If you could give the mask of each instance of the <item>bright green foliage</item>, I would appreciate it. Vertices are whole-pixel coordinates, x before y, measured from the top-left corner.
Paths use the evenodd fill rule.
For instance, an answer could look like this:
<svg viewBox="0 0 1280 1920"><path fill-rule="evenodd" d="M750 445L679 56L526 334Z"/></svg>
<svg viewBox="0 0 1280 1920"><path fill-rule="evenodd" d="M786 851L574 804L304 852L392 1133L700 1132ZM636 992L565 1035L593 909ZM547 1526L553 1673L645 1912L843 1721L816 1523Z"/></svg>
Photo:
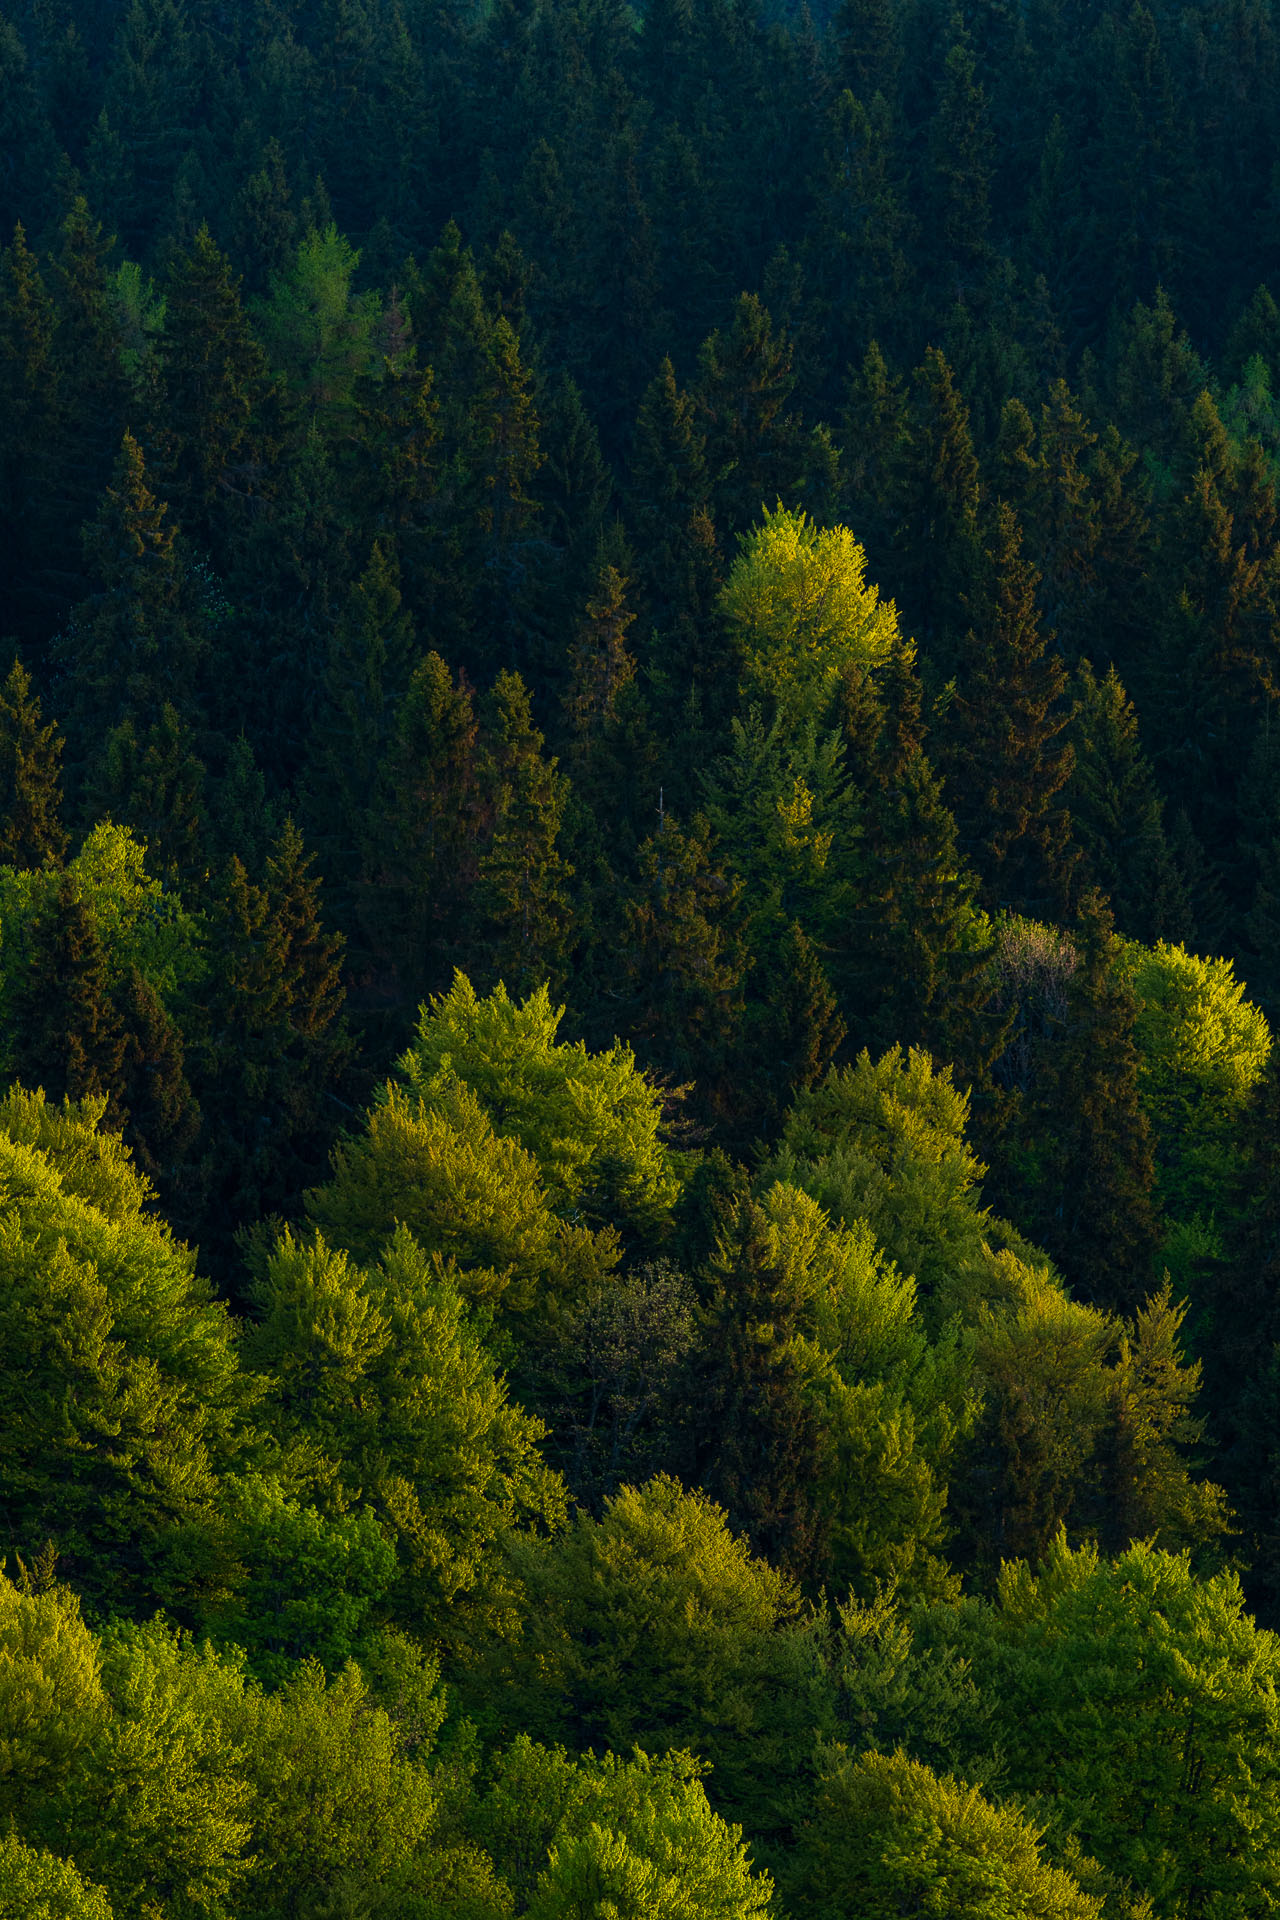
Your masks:
<svg viewBox="0 0 1280 1920"><path fill-rule="evenodd" d="M1073 1553L1060 1536L1037 1575L1021 1560L1005 1567L995 1605L966 1604L949 1625L936 1615L930 1630L972 1661L974 1679L994 1710L987 1737L1000 1749L1008 1790L1029 1797L1057 1834L1070 1827L1087 1853L1151 1893L1156 1913L1212 1917L1267 1911L1275 1904L1280 1873L1280 1760L1277 1747L1280 1644L1247 1617L1237 1579L1227 1574L1201 1582L1186 1559L1138 1544L1109 1564L1088 1547Z"/></svg>
<svg viewBox="0 0 1280 1920"><path fill-rule="evenodd" d="M487 1862L475 1849L451 1840L442 1815L440 1790L424 1761L440 1714L434 1703L415 1698L416 1687L399 1703L413 1717L403 1725L375 1698L360 1671L352 1666L328 1684L318 1664L306 1664L282 1691L265 1695L248 1687L227 1714L228 1730L244 1750L244 1773L252 1795L252 1849L257 1869L237 1911L247 1920L304 1920L323 1912L368 1914L371 1920L453 1920L499 1920L511 1909Z"/></svg>
<svg viewBox="0 0 1280 1920"><path fill-rule="evenodd" d="M146 870L144 847L124 829L105 821L94 828L64 873L102 948L107 986L115 990L135 967L164 1000L171 1000L200 977L196 926L172 893L167 893ZM24 869L0 868L0 1047L10 1064L15 1040L13 1004L27 970L33 927L55 904L62 878L53 868Z"/></svg>
<svg viewBox="0 0 1280 1920"><path fill-rule="evenodd" d="M1236 980L1230 960L1200 958L1163 940L1149 950L1130 943L1118 957L1118 969L1139 1002L1134 1038L1139 1051L1139 1096L1153 1128L1162 1170L1162 1190L1169 1209L1178 1217L1217 1205L1239 1163L1238 1132L1251 1093L1262 1079L1272 1044L1266 1016L1246 999L1244 984Z"/></svg>
<svg viewBox="0 0 1280 1920"><path fill-rule="evenodd" d="M910 1914L949 1920L1102 1920L1103 1902L1082 1890L1070 1874L1050 1865L1042 1855L1039 1830L1013 1807L996 1807L975 1788L933 1771L903 1754L866 1753L854 1760L838 1747L825 1753L814 1819L802 1838L794 1880L806 1911L823 1920L899 1920Z"/></svg>
<svg viewBox="0 0 1280 1920"><path fill-rule="evenodd" d="M867 1225L831 1226L818 1203L798 1188L775 1183L758 1202L740 1209L718 1244L708 1275L711 1300L691 1421L709 1451L703 1475L757 1542L799 1573L864 1592L886 1579L913 1593L944 1591L948 1578L938 1558L945 1493L938 1471L953 1435L953 1418L942 1402L949 1385L929 1363L925 1335L915 1317L915 1287L878 1254Z"/></svg>
<svg viewBox="0 0 1280 1920"><path fill-rule="evenodd" d="M58 1812L77 1863L107 1888L117 1920L147 1920L156 1907L191 1920L216 1915L242 1889L249 1870L251 1788L243 1776L240 1752L222 1717L244 1683L236 1670L223 1668L211 1653L195 1653L158 1622L143 1628L113 1628L102 1642L102 1688L109 1707Z"/></svg>
<svg viewBox="0 0 1280 1920"><path fill-rule="evenodd" d="M399 1223L407 1226L424 1249L458 1262L460 1287L469 1295L502 1304L504 1314L522 1314L562 1292L572 1294L615 1264L619 1250L611 1228L598 1232L560 1219L552 1210L536 1160L517 1140L496 1133L478 1096L459 1079L443 1082L429 1101L389 1084L369 1112L366 1131L335 1149L332 1181L307 1197L311 1218L339 1245L360 1259L371 1258L389 1241Z"/></svg>
<svg viewBox="0 0 1280 1920"><path fill-rule="evenodd" d="M430 1106L456 1081L473 1091L489 1121L503 1136L515 1139L536 1162L548 1202L562 1215L654 1232L668 1216L678 1193L677 1174L670 1154L661 1141L661 1104L657 1091L636 1067L631 1049L619 1044L599 1052L555 1038L565 1010L554 1006L544 985L520 1001L511 1000L503 984L481 999L463 974L456 973L451 990L421 1009L416 1038L397 1064L409 1093Z"/></svg>
<svg viewBox="0 0 1280 1920"><path fill-rule="evenodd" d="M280 1240L254 1293L260 1321L248 1340L248 1362L264 1379L266 1413L279 1437L316 1455L315 1484L336 1518L328 1527L265 1488L241 1494L240 1539L261 1603L272 1589L284 1598L283 1612L255 1621L253 1587L246 1604L255 1641L271 1654L314 1650L335 1657L343 1639L355 1647L363 1612L387 1595L408 1623L436 1638L457 1639L476 1618L491 1625L512 1602L496 1549L509 1530L536 1520L554 1522L560 1512L561 1490L539 1459L542 1426L512 1405L468 1317L448 1266L429 1257L401 1230L377 1263L360 1269L318 1237ZM378 1531L394 1549L396 1567L387 1565ZM327 1618L309 1611L326 1592Z"/></svg>
<svg viewBox="0 0 1280 1920"><path fill-rule="evenodd" d="M296 1667L278 1692L264 1693L234 1660L195 1646L157 1620L144 1627L114 1627L99 1644L83 1627L74 1599L62 1588L27 1594L0 1576L0 1800L27 1846L68 1849L85 1878L102 1884L111 1904L89 1891L75 1906L72 1870L39 1863L50 1884L48 1920L221 1920L309 1920L316 1912L363 1913L380 1920L502 1920L511 1903L484 1856L450 1830L437 1777L426 1764L443 1716L434 1668L407 1644L388 1637L370 1651L369 1679L352 1665L330 1683L317 1662ZM0 1854L0 1913L12 1883L44 1889L14 1836ZM46 1911L30 1905L11 1909L15 1920Z"/></svg>
<svg viewBox="0 0 1280 1920"><path fill-rule="evenodd" d="M72 1864L51 1853L34 1851L10 1834L0 1841L0 1920L114 1920L106 1894L83 1879Z"/></svg>
<svg viewBox="0 0 1280 1920"><path fill-rule="evenodd" d="M0 1182L5 1194L3 1238L4 1299L0 1306L0 1450L11 1540L32 1557L52 1538L69 1572L97 1604L132 1610L201 1585L209 1576L217 1464L236 1443L237 1422L246 1397L227 1316L194 1273L194 1259L144 1207L150 1192L119 1155L98 1145L101 1103L51 1116L40 1096L13 1094L3 1112L9 1129L0 1135Z"/></svg>
<svg viewBox="0 0 1280 1920"><path fill-rule="evenodd" d="M820 719L828 709L842 670L849 664L874 665L884 659L898 638L896 609L865 581L865 554L848 527L821 529L802 512L787 510L779 504L744 541L719 598L720 611L738 640L746 688L774 704L793 722Z"/></svg>
<svg viewBox="0 0 1280 1920"><path fill-rule="evenodd" d="M641 1752L628 1762L613 1754L570 1761L560 1749L540 1748L521 1736L501 1759L496 1781L477 1813L477 1825L518 1894L527 1897L530 1920L743 1920L771 1912L770 1877L754 1874L739 1828L727 1825L708 1805L696 1759L675 1752L655 1761Z"/></svg>
<svg viewBox="0 0 1280 1920"><path fill-rule="evenodd" d="M339 430L350 416L355 382L371 363L378 303L376 294L353 294L351 283L361 257L332 223L304 236L286 273L271 276L271 297L260 305L257 314L269 358L282 373L307 422Z"/></svg>
<svg viewBox="0 0 1280 1920"><path fill-rule="evenodd" d="M953 1085L949 1068L935 1068L926 1052L893 1048L875 1063L867 1052L798 1098L785 1124L778 1152L769 1164L771 1173L806 1189L837 1219L850 1223L866 1219L878 1243L900 1268L920 1283L926 1302L938 1295L937 1315L955 1303L953 1290L966 1268L983 1265L986 1242L1007 1235L981 1206L978 1184L986 1171L966 1141L968 1098Z"/></svg>
<svg viewBox="0 0 1280 1920"><path fill-rule="evenodd" d="M331 1674L364 1655L376 1621L387 1614L398 1571L397 1553L371 1508L327 1513L289 1497L277 1479L251 1474L226 1487L223 1499L227 1551L241 1570L232 1590L201 1609L201 1626L219 1643L243 1649L254 1672L269 1685L287 1683L300 1659L316 1659Z"/></svg>
<svg viewBox="0 0 1280 1920"><path fill-rule="evenodd" d="M486 1718L499 1713L508 1729L523 1727L539 1737L628 1751L637 1744L651 1752L686 1747L713 1761L716 1804L749 1821L753 1829L779 1825L779 1781L804 1758L825 1710L818 1631L803 1619L797 1589L730 1531L721 1508L665 1476L639 1489L627 1488L607 1502L600 1522L580 1514L557 1541L523 1545L513 1561L527 1589L523 1639L494 1662L483 1703Z"/></svg>

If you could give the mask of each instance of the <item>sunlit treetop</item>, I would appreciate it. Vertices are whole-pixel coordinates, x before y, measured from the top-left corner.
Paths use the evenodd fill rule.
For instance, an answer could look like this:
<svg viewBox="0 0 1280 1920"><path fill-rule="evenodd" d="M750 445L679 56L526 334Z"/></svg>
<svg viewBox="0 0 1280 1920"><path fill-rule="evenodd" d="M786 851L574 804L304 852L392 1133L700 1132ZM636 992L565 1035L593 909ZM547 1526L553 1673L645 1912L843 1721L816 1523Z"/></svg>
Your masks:
<svg viewBox="0 0 1280 1920"><path fill-rule="evenodd" d="M788 716L800 721L822 717L845 667L881 665L900 642L897 610L865 577L865 552L847 527L820 528L802 511L787 510L780 503L772 513L765 508L762 523L746 534L719 599L720 610L740 648L744 691L770 699Z"/></svg>

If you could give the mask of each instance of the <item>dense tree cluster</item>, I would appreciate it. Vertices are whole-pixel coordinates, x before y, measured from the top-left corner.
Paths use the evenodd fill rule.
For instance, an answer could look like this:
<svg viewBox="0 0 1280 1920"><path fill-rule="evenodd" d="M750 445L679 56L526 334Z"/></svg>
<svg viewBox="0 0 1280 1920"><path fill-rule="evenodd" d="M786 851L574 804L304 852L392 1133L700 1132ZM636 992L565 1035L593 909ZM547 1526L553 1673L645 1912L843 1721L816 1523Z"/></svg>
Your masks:
<svg viewBox="0 0 1280 1920"><path fill-rule="evenodd" d="M0 0L0 1920L890 1920L1234 1920L1280 1909L1280 1060L1280 272L1274 234L1280 19L1272 0L1169 4L739 0Z"/></svg>

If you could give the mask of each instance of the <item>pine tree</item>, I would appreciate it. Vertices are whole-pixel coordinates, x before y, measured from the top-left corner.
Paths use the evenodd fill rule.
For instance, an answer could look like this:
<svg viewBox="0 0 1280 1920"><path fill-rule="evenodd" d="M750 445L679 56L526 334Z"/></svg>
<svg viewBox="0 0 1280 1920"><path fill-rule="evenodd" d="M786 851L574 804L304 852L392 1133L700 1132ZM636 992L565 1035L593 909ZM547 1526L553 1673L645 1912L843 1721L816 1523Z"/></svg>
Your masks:
<svg viewBox="0 0 1280 1920"><path fill-rule="evenodd" d="M1044 919L1069 909L1078 853L1071 839L1070 817L1060 796L1074 765L1073 748L1062 737L1070 716L1064 702L1066 675L1042 630L1035 602L1038 574L1022 554L1022 536L1014 510L1002 503L996 512L984 581L970 604L974 620L961 650L961 678L947 712L946 769L964 847L979 868L988 902Z"/></svg>
<svg viewBox="0 0 1280 1920"><path fill-rule="evenodd" d="M60 766L63 744L54 721L41 727L41 705L17 656L0 693L0 865L26 869L62 866L69 839L61 824L61 783Z"/></svg>

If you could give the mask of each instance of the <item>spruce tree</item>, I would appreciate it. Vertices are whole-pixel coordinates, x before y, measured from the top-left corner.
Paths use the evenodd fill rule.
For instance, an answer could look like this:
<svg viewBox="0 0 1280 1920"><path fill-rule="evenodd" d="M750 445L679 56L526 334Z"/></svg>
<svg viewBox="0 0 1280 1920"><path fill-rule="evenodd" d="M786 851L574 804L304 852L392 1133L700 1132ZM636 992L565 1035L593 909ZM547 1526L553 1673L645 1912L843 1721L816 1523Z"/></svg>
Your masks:
<svg viewBox="0 0 1280 1920"><path fill-rule="evenodd" d="M960 677L946 715L946 771L964 848L981 873L986 902L1044 919L1069 910L1078 855L1062 793L1074 764L1074 751L1063 735L1070 716L1065 704L1066 675L1041 626L1035 598L1039 575L1022 554L1022 533L1013 509L1002 503L997 509L983 577L970 605L973 622L960 650Z"/></svg>
<svg viewBox="0 0 1280 1920"><path fill-rule="evenodd" d="M151 489L141 447L129 432L125 434L113 479L84 538L97 590L77 607L59 643L58 660L67 694L65 719L79 776L101 762L107 735L127 715L143 730L157 718L166 700L183 719L197 711L206 639L185 561L165 504Z"/></svg>
<svg viewBox="0 0 1280 1920"><path fill-rule="evenodd" d="M566 964L572 931L568 884L573 872L558 845L570 785L553 758L544 753L544 736L534 725L528 690L518 674L501 672L486 702L483 721L484 782L490 796L491 826L478 865L472 912L478 974L487 982L501 980L512 994L524 994L548 981L558 987Z"/></svg>
<svg viewBox="0 0 1280 1920"><path fill-rule="evenodd" d="M1074 836L1081 849L1086 879L1109 897L1121 932L1150 944L1160 939L1185 942L1191 931L1190 904L1164 828L1164 804L1140 740L1136 713L1112 666L1100 681L1086 659L1073 677L1074 708L1069 733L1075 759L1063 797L1070 811Z"/></svg>
<svg viewBox="0 0 1280 1920"><path fill-rule="evenodd" d="M190 1053L191 1077L203 1116L200 1182L203 1210L202 1245L218 1265L229 1263L235 1229L269 1213L297 1209L304 1186L320 1177L345 1104L352 1045L343 1017L342 939L325 928L320 911L319 885L297 827L288 819L271 849L261 884L253 881L235 856L212 891L208 909L210 980L206 993L205 1022Z"/></svg>
<svg viewBox="0 0 1280 1920"><path fill-rule="evenodd" d="M160 348L163 382L162 476L177 519L189 537L222 549L231 502L248 502L264 483L269 383L265 359L249 327L229 263L202 224L189 249L174 260L165 289L165 319Z"/></svg>
<svg viewBox="0 0 1280 1920"><path fill-rule="evenodd" d="M739 1096L737 1067L740 1063L749 958L742 933L742 883L719 865L706 818L696 815L684 829L674 815L664 812L659 829L639 848L636 876L625 898L615 986L617 1029L634 1042L642 1062L672 1083L697 1082L693 1095L698 1113L705 1118L733 1113Z"/></svg>
<svg viewBox="0 0 1280 1920"><path fill-rule="evenodd" d="M415 645L412 624L402 604L397 556L391 541L375 540L367 567L352 587L330 637L328 652L315 696L303 790L308 830L324 867L339 917L348 928L354 924L355 904L366 866L376 780L389 744L395 711L408 686Z"/></svg>
<svg viewBox="0 0 1280 1920"><path fill-rule="evenodd" d="M63 744L55 722L41 726L41 703L20 660L16 657L0 694L0 865L27 869L62 866L69 840L61 821L61 759Z"/></svg>
<svg viewBox="0 0 1280 1920"><path fill-rule="evenodd" d="M17 1078L28 1087L42 1087L50 1099L100 1097L106 1099L105 1124L118 1131L129 1117L125 1099L129 1037L112 989L106 955L97 925L72 873L64 872L32 922L26 964L14 996L13 1068Z"/></svg>
<svg viewBox="0 0 1280 1920"><path fill-rule="evenodd" d="M381 990L401 1021L429 995L446 989L455 965L474 957L466 951L466 923L471 893L476 884L481 836L486 817L478 759L478 723L466 678L456 679L434 651L417 664L397 710L377 782L369 829L369 884L361 899L363 942L380 972Z"/></svg>
<svg viewBox="0 0 1280 1920"><path fill-rule="evenodd" d="M205 768L194 748L192 731L167 699L152 722L139 728L130 712L110 731L85 783L84 810L92 818L110 818L130 827L147 846L150 869L172 889L201 882L206 867Z"/></svg>
<svg viewBox="0 0 1280 1920"><path fill-rule="evenodd" d="M54 309L36 258L28 248L22 225L16 226L12 245L0 255L0 516L5 524L8 562L0 576L0 629L26 638L44 634L50 615L49 582L41 586L41 575L51 559L51 542L67 530L51 526L50 459L55 439L57 391L53 363Z"/></svg>
<svg viewBox="0 0 1280 1920"><path fill-rule="evenodd" d="M781 1263L771 1256L767 1223L756 1203L742 1200L728 1221L709 1268L706 1320L690 1394L700 1482L727 1510L731 1524L745 1531L756 1551L797 1578L813 1580L824 1562L827 1523L814 1498L822 1461L824 1437L818 1411L808 1400L804 1347L795 1337L804 1329L806 1304Z"/></svg>
<svg viewBox="0 0 1280 1920"><path fill-rule="evenodd" d="M1031 1205L1022 1212L1026 1228L1053 1256L1079 1296L1107 1309L1131 1310L1148 1290L1160 1229L1154 1200L1156 1172L1150 1131L1138 1095L1138 1056L1134 1038L1137 1009L1133 994L1116 973L1117 944L1107 903L1095 893L1085 895L1073 937L1078 962L1069 982L1064 1025L1049 1047L1034 1100Z"/></svg>

